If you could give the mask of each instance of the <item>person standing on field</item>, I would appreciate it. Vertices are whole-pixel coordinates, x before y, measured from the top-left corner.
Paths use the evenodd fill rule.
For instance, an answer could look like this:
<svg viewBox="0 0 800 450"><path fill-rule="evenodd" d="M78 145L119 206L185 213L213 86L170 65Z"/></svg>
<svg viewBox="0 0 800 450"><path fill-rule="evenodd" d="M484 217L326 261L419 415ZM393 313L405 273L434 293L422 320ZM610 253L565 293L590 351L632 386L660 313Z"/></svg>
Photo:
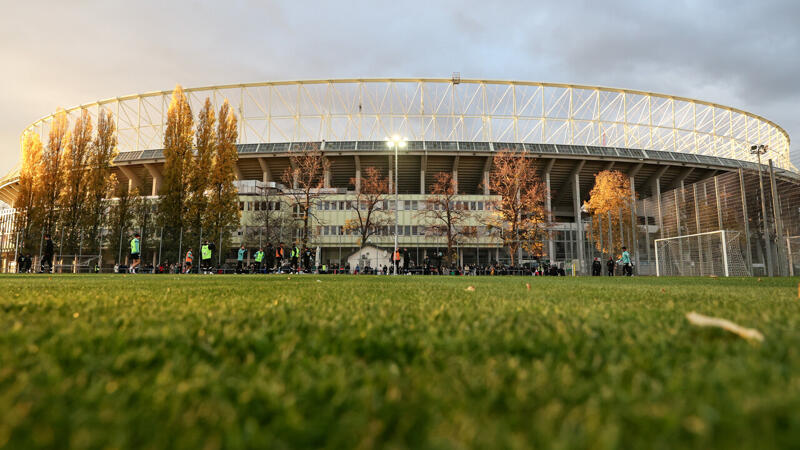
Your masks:
<svg viewBox="0 0 800 450"><path fill-rule="evenodd" d="M212 251L211 244L206 240L201 247L201 263L200 267L204 274L208 274L210 271L211 265Z"/></svg>
<svg viewBox="0 0 800 450"><path fill-rule="evenodd" d="M140 234L136 233L130 243L131 251L131 258L132 264L130 265L129 272L134 274L140 263Z"/></svg>
<svg viewBox="0 0 800 450"><path fill-rule="evenodd" d="M282 266L285 255L284 244L281 242L277 248L276 246L275 253L275 262L279 273Z"/></svg>
<svg viewBox="0 0 800 450"><path fill-rule="evenodd" d="M268 274L273 269L274 265L275 255L275 251L270 241L264 252L264 259L266 263L266 267Z"/></svg>
<svg viewBox="0 0 800 450"><path fill-rule="evenodd" d="M601 262L600 264L599 258L595 257L593 262L592 265L592 276L601 276L602 272Z"/></svg>
<svg viewBox="0 0 800 450"><path fill-rule="evenodd" d="M238 251L237 258L237 273L239 274L243 273L244 258L247 252L244 245L243 243Z"/></svg>
<svg viewBox="0 0 800 450"><path fill-rule="evenodd" d="M630 257L630 253L627 251L626 247L622 247L623 252L619 262L622 264L623 276L632 276L632 266Z"/></svg>
<svg viewBox="0 0 800 450"><path fill-rule="evenodd" d="M185 261L183 273L191 273L193 262L193 255L192 250L193 249L189 248L186 253L185 257Z"/></svg>
<svg viewBox="0 0 800 450"><path fill-rule="evenodd" d="M614 276L615 263L612 257L610 255L609 258L606 264L607 266L608 276Z"/></svg>
<svg viewBox="0 0 800 450"><path fill-rule="evenodd" d="M262 268L262 263L264 259L265 254L264 253L263 248L259 248L255 255L255 269L256 273L260 273Z"/></svg>
<svg viewBox="0 0 800 450"><path fill-rule="evenodd" d="M295 243L292 247L290 254L290 263L292 268L295 272L299 272L298 262L299 260L300 255L300 251L298 248L296 244Z"/></svg>

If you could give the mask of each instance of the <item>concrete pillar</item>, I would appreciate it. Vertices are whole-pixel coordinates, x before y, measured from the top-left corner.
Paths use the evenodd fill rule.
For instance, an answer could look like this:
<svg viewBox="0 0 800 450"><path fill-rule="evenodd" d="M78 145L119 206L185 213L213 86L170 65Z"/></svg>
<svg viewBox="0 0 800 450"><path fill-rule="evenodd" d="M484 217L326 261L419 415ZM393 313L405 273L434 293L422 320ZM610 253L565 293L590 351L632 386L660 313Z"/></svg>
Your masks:
<svg viewBox="0 0 800 450"><path fill-rule="evenodd" d="M631 175L629 178L631 189L631 217L632 221L631 228L631 245L633 248L634 263L638 269L640 260L639 257L638 238L637 227L638 229L637 218L635 176Z"/></svg>
<svg viewBox="0 0 800 450"><path fill-rule="evenodd" d="M126 178L128 178L128 187L129 193L135 188L141 188L142 183L141 180L135 173L132 169L126 166L117 166Z"/></svg>
<svg viewBox="0 0 800 450"><path fill-rule="evenodd" d="M271 173L266 160L265 158L258 158L258 161L262 171L262 182L266 183L270 181L271 181Z"/></svg>
<svg viewBox="0 0 800 450"><path fill-rule="evenodd" d="M580 274L584 274L585 260L585 247L584 243L585 239L581 215L580 175L578 170L573 175L573 209L575 218L576 230L576 239L578 258L580 260L580 264L578 270Z"/></svg>
<svg viewBox="0 0 800 450"><path fill-rule="evenodd" d="M158 168L151 164L144 164L145 167L153 179L151 194L153 196L157 196L159 193L160 187L162 183L162 177Z"/></svg>

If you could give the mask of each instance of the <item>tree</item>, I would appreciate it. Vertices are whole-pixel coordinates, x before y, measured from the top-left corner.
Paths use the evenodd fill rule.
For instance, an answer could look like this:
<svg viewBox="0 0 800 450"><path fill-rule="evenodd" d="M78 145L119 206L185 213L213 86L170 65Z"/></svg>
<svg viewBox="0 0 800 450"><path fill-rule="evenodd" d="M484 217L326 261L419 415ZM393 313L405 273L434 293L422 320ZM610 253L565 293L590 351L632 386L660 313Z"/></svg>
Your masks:
<svg viewBox="0 0 800 450"><path fill-rule="evenodd" d="M111 172L111 165L117 153L117 142L115 134L115 125L110 112L101 110L98 115L97 122L97 130L88 155L88 163L90 168L87 178L87 199L86 208L90 225L89 229L91 242L97 242L100 228L107 205L106 199L111 196L116 188L116 178Z"/></svg>
<svg viewBox="0 0 800 450"><path fill-rule="evenodd" d="M44 192L42 206L44 213L43 225L44 233L53 233L56 223L59 194L61 186L64 181L64 153L69 141L67 117L64 109L60 109L53 117L48 138L48 143L42 156L42 179Z"/></svg>
<svg viewBox="0 0 800 450"><path fill-rule="evenodd" d="M111 203L107 219L107 228L109 232L109 249L118 265L123 263L126 249L124 245L128 242L128 238L135 223L137 212L141 211L142 198L137 187L129 191L126 185L117 184L114 187L116 199Z"/></svg>
<svg viewBox="0 0 800 450"><path fill-rule="evenodd" d="M92 124L88 111L84 109L75 122L67 145L64 151L63 167L64 171L64 180L59 193L59 207L61 227L64 231L62 245L67 253L74 253L77 248L82 237L83 228L89 225L90 212L87 208L87 189L90 172L89 165L90 148L92 143Z"/></svg>
<svg viewBox="0 0 800 450"><path fill-rule="evenodd" d="M225 230L239 225L240 213L238 207L238 191L234 183L238 157L236 142L238 137L237 124L237 119L227 100L220 107L215 149L211 163L211 172L209 182L209 197L206 223L209 223L210 236L215 242L219 242L221 237L229 237L231 233L225 233ZM222 248L227 245L224 241Z"/></svg>
<svg viewBox="0 0 800 450"><path fill-rule="evenodd" d="M178 85L174 90L167 115L167 122L164 137L164 153L163 184L161 188L161 197L159 205L159 222L166 230L167 242L177 242L180 229L184 227L184 218L186 214L189 195L189 178L193 162L192 148L194 132L193 119L190 106L184 94L182 87Z"/></svg>
<svg viewBox="0 0 800 450"><path fill-rule="evenodd" d="M446 260L451 264L455 263L457 259L455 247L460 241L472 232L472 228L465 226L471 216L470 212L457 198L457 185L451 174L446 172L440 172L435 175L435 181L431 189L431 194L425 199L425 209L419 213L430 222L430 229L439 235L445 235L447 242Z"/></svg>
<svg viewBox="0 0 800 450"><path fill-rule="evenodd" d="M346 220L344 228L347 231L356 231L359 235L359 245L362 249L368 243L369 239L379 229L390 223L390 218L385 210L380 209L389 193L389 182L387 177L382 177L379 171L374 167L366 167L366 176L361 179L360 186L355 192L355 199L349 206L354 212L355 218ZM350 179L350 185L357 186L356 177Z"/></svg>
<svg viewBox="0 0 800 450"><path fill-rule="evenodd" d="M259 201L255 203L256 207L252 215L253 220L252 225L257 227L249 229L245 239L249 242L253 242L260 246L270 243L278 244L284 240L284 236L293 236L297 228L297 221L292 217L286 196L280 193L278 189L265 186L260 189Z"/></svg>
<svg viewBox="0 0 800 450"><path fill-rule="evenodd" d="M598 173L595 177L595 184L590 192L589 201L583 205L592 218L592 235L597 249L604 253L615 254L621 253L622 241L622 229L631 230L631 190L629 177L618 171L610 171L606 170ZM610 228L611 242L609 242L609 226Z"/></svg>
<svg viewBox="0 0 800 450"><path fill-rule="evenodd" d="M314 217L313 208L322 194L321 189L324 184L324 174L328 169L329 163L317 146L313 145L310 149L298 151L290 155L290 166L284 173L282 179L285 185L292 187L288 191L288 199L296 218L302 223L302 245L306 247L310 239L311 221Z"/></svg>
<svg viewBox="0 0 800 450"><path fill-rule="evenodd" d="M489 180L489 188L492 194L499 196L487 223L490 230L498 235L508 250L512 266L516 263L515 257L521 248L531 253L542 253L542 242L546 235L545 187L536 173L533 160L527 157L527 152L501 150L493 159Z"/></svg>
<svg viewBox="0 0 800 450"><path fill-rule="evenodd" d="M28 237L40 229L42 222L42 209L44 190L42 172L42 158L43 148L39 136L34 132L27 132L23 138L22 161L19 178L19 192L13 205L16 210L16 222L15 227L21 234L19 239L21 247L31 250L28 246Z"/></svg>
<svg viewBox="0 0 800 450"><path fill-rule="evenodd" d="M209 199L207 192L210 186L210 177L212 169L212 161L217 144L216 118L210 101L207 97L198 117L195 140L196 144L196 156L188 163L189 169L187 174L188 180L188 189L186 203L187 216L185 224L193 233L195 238L200 238L200 234L206 235L205 230L208 217ZM196 241L190 237L190 242Z"/></svg>

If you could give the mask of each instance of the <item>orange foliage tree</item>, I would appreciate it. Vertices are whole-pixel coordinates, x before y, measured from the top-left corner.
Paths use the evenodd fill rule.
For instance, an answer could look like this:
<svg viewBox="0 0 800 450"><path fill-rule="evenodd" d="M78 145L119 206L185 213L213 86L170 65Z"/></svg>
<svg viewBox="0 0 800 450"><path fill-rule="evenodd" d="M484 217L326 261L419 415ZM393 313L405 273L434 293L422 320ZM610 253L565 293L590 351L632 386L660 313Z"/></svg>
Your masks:
<svg viewBox="0 0 800 450"><path fill-rule="evenodd" d="M344 228L347 231L353 231L359 234L359 246L364 247L368 242L370 237L375 234L377 230L389 224L391 219L382 206L390 191L388 177L382 177L378 169L374 167L367 167L365 172L366 176L361 178L359 187L355 177L350 179L350 184L356 187L355 199L349 206L354 212L354 218L346 220Z"/></svg>
<svg viewBox="0 0 800 450"><path fill-rule="evenodd" d="M499 237L508 250L512 266L516 263L516 257L519 249L524 249L531 253L540 254L543 248L543 241L547 235L546 207L545 209L546 192L545 187L536 173L534 162L525 152L502 150L494 157L489 179L489 188L491 193L500 197L487 221L487 228Z"/></svg>
<svg viewBox="0 0 800 450"><path fill-rule="evenodd" d="M629 177L618 171L605 170L598 173L595 177L595 183L590 193L589 201L584 203L584 208L592 216L592 237L598 250L602 252L616 255L621 253L623 242L622 231L631 229L631 207L632 203L630 182ZM611 241L609 241L609 227L610 231Z"/></svg>
<svg viewBox="0 0 800 450"><path fill-rule="evenodd" d="M29 238L38 233L43 219L41 206L43 202L44 190L42 172L42 159L43 147L39 137L35 132L26 132L23 139L22 160L19 178L19 192L13 205L16 210L16 220L15 227L20 233L20 248L31 251Z"/></svg>

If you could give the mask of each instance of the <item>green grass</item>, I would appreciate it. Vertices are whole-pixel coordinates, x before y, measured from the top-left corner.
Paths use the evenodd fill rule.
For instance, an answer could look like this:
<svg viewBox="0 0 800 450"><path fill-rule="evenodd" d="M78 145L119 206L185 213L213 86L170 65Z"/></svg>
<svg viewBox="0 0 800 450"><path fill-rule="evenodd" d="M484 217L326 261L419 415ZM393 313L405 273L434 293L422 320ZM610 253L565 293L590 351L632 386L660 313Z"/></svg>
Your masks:
<svg viewBox="0 0 800 450"><path fill-rule="evenodd" d="M0 448L99 448L437 448L797 448L800 443L800 307L797 279L723 279L451 277L249 276L0 276ZM689 310L726 318L764 333L764 343L751 343L721 330L693 328L683 317Z"/></svg>

